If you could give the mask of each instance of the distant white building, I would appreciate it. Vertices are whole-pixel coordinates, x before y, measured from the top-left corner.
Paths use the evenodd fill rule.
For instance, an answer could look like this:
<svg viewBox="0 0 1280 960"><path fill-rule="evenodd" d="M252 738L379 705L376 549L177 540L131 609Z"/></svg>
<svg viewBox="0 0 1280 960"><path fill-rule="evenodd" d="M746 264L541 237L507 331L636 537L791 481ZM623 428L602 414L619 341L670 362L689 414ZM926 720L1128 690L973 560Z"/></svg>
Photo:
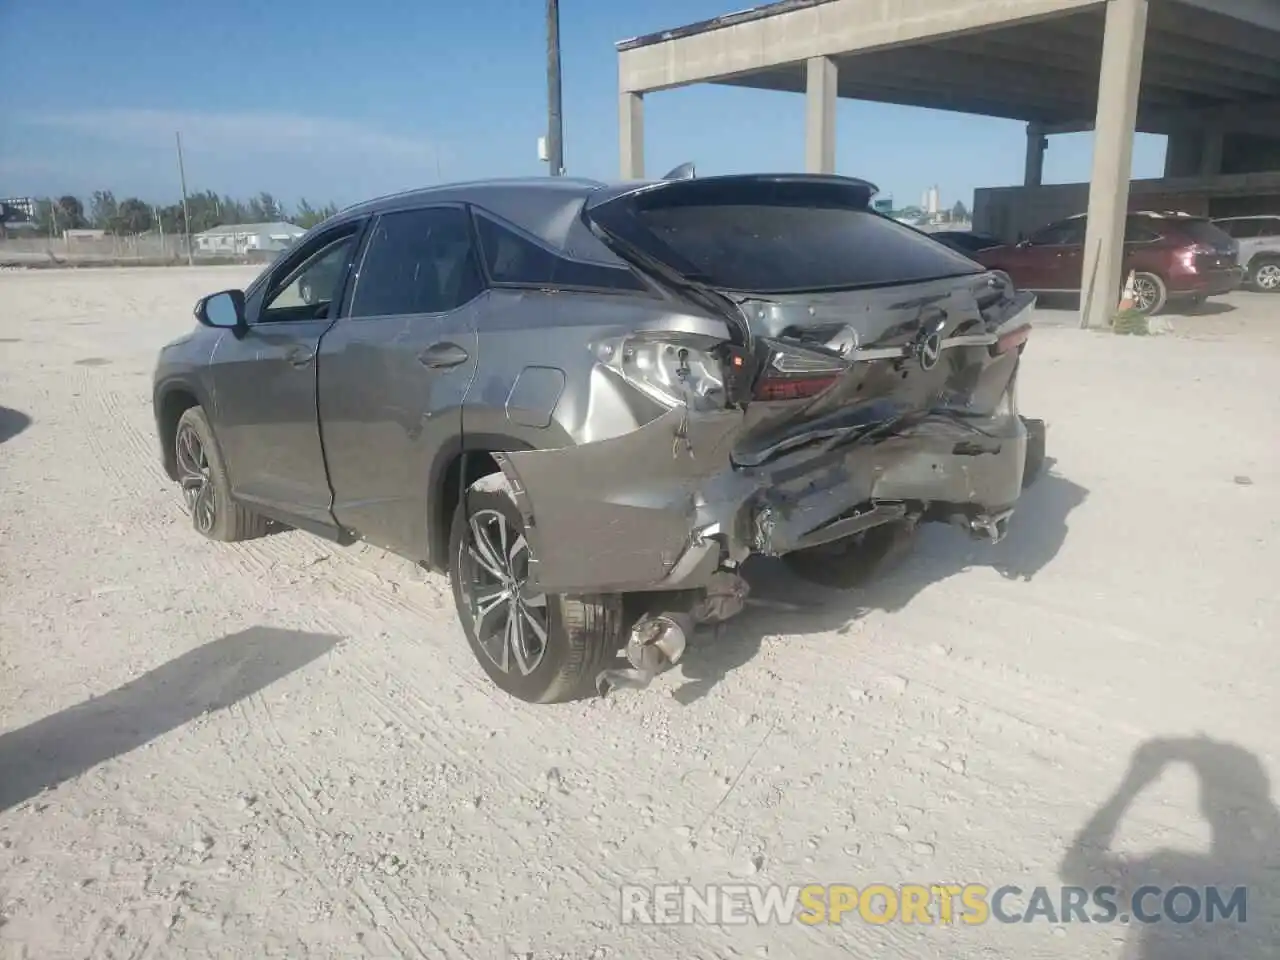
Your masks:
<svg viewBox="0 0 1280 960"><path fill-rule="evenodd" d="M207 254L221 254L236 255L251 251L278 252L286 249L307 231L289 222L271 222L267 223L222 225L195 235L194 239L196 252Z"/></svg>

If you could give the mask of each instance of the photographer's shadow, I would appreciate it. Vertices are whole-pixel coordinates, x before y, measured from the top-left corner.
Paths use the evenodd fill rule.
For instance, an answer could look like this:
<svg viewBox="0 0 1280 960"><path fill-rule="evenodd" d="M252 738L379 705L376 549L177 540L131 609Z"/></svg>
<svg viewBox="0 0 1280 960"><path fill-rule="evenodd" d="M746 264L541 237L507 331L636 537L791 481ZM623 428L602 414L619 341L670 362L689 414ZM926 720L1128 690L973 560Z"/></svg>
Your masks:
<svg viewBox="0 0 1280 960"><path fill-rule="evenodd" d="M1039 476L1023 493L1006 538L996 545L973 540L960 530L937 523L920 527L913 550L891 569L859 589L835 590L806 583L790 572L781 561L757 556L744 565L743 573L752 588L748 608L739 617L715 630L702 628L690 642L679 665L686 681L673 692L676 700L687 705L703 697L732 672L756 656L766 637L830 632L847 633L851 624L874 610L893 613L902 610L926 587L976 566L988 566L1009 580L1030 581L1057 555L1067 535L1069 514L1087 499L1087 489L1056 473L1054 460L1048 457Z"/></svg>
<svg viewBox="0 0 1280 960"><path fill-rule="evenodd" d="M1087 888L1114 886L1119 912L1130 915L1130 936L1124 956L1136 960L1259 960L1276 956L1280 940L1280 893L1280 813L1271 800L1269 779L1258 757L1236 745L1200 738L1148 740L1135 753L1127 773L1114 794L1073 839L1059 871L1065 884ZM1110 848L1130 803L1171 764L1188 764L1198 774L1201 812L1211 827L1211 846L1207 855L1167 848L1140 858L1115 854ZM1193 888L1200 900L1198 913L1188 893L1180 893L1171 902L1166 895L1175 887ZM1137 905L1145 916L1132 916L1133 895L1143 887L1159 888L1144 894ZM1217 917L1210 923L1206 914L1213 895L1206 888L1216 888ZM1243 918L1231 908L1244 907ZM1243 900L1234 892L1243 887Z"/></svg>

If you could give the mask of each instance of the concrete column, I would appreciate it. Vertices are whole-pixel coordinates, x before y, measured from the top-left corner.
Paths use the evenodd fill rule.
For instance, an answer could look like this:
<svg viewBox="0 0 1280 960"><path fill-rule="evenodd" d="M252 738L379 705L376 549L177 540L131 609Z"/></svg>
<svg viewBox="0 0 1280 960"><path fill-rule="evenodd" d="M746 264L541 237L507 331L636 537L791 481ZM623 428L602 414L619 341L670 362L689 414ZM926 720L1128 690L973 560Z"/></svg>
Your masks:
<svg viewBox="0 0 1280 960"><path fill-rule="evenodd" d="M1203 177L1217 176L1221 174L1223 165L1224 128L1210 126L1203 131L1199 175Z"/></svg>
<svg viewBox="0 0 1280 960"><path fill-rule="evenodd" d="M1117 308L1122 282L1123 237L1129 197L1133 144L1146 32L1148 0L1108 0L1101 62L1083 266L1080 326L1105 326Z"/></svg>
<svg viewBox="0 0 1280 960"><path fill-rule="evenodd" d="M641 179L644 175L644 159L643 94L623 91L620 95L619 110L620 152L620 171L622 179Z"/></svg>
<svg viewBox="0 0 1280 960"><path fill-rule="evenodd" d="M805 152L807 172L830 174L835 172L835 119L837 99L837 66L830 57L812 57L807 62L806 115L806 135Z"/></svg>
<svg viewBox="0 0 1280 960"><path fill-rule="evenodd" d="M1196 175L1199 169L1202 156L1203 138L1199 130L1194 128L1172 130L1168 136L1164 173L1165 178L1191 177Z"/></svg>
<svg viewBox="0 0 1280 960"><path fill-rule="evenodd" d="M1044 160L1047 143L1043 125L1037 122L1029 122L1026 128L1027 139L1024 178L1024 187L1038 187L1042 185Z"/></svg>

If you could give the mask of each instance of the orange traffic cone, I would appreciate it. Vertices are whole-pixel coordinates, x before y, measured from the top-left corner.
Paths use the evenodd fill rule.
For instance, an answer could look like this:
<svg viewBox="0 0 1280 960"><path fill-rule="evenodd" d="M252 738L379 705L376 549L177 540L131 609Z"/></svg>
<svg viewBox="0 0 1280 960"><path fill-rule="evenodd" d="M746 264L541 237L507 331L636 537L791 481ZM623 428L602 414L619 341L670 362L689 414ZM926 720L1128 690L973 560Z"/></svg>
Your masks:
<svg viewBox="0 0 1280 960"><path fill-rule="evenodd" d="M1119 305L1119 313L1135 308L1135 291L1134 286L1135 276L1135 272L1131 270L1128 275Z"/></svg>

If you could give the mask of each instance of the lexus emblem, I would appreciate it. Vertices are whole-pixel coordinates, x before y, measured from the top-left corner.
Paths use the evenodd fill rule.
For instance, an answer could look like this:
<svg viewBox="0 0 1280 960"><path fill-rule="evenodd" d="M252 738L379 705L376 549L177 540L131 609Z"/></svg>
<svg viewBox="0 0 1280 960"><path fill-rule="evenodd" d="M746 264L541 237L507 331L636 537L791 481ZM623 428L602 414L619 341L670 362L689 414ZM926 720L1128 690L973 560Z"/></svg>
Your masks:
<svg viewBox="0 0 1280 960"><path fill-rule="evenodd" d="M940 334L935 332L920 341L916 351L921 370L928 371L937 366L942 347Z"/></svg>

